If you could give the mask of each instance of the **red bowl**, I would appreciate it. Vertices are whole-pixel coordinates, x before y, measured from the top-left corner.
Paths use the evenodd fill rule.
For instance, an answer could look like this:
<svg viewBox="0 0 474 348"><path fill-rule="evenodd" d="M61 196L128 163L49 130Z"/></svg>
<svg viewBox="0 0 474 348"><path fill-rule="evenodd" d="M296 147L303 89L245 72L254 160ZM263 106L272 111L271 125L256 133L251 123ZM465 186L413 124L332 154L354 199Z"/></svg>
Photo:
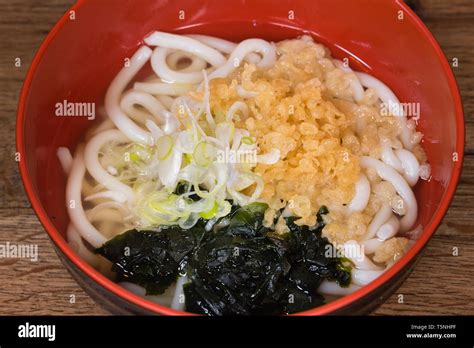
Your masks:
<svg viewBox="0 0 474 348"><path fill-rule="evenodd" d="M83 287L112 311L122 313L157 313L170 315L185 314L148 301L125 290L93 269L76 255L64 239L68 218L65 205L65 190L66 178L56 156L56 149L63 145L73 150L92 123L85 118L67 118L54 116L55 104L64 100L101 103L109 83L123 65L124 59L132 55L147 34L155 30L183 33L209 34L237 41L251 37L260 37L269 40L291 39L306 32L328 47L336 58L349 57L352 66L358 70L368 72L388 84L403 102L420 102L422 114L417 129L424 133L423 145L427 153L432 170L432 179L418 184L415 190L419 205L418 223L424 227L422 235L408 252L388 271L371 283L352 294L300 314L313 315L343 313L367 313L392 293L408 275L421 251L440 223L454 194L462 166L464 142L464 123L462 105L457 86L448 62L436 41L418 17L400 0L389 1L367 0L278 0L226 0L79 0L58 22L42 44L29 69L20 98L17 119L17 149L21 153L20 170L25 188L34 209L56 247L60 257Z"/></svg>

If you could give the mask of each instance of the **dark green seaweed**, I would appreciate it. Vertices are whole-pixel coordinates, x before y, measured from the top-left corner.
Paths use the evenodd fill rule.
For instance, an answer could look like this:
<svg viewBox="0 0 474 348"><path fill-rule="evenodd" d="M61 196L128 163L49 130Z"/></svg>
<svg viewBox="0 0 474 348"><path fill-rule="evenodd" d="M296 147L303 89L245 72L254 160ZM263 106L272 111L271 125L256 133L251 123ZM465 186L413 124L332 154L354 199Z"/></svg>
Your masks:
<svg viewBox="0 0 474 348"><path fill-rule="evenodd" d="M168 228L164 228L160 231L142 231L134 229L126 232L115 237L96 250L100 254L110 260L113 264L112 270L117 272L118 280L128 281L143 286L149 295L163 293L177 278L180 269L184 267L186 257L199 243L204 235L204 228L198 224L194 229L184 230L177 226L172 226Z"/></svg>
<svg viewBox="0 0 474 348"><path fill-rule="evenodd" d="M316 292L323 280L335 281L342 287L350 284L350 268L344 259L327 256L327 250L333 246L321 235L324 225L323 215L328 213L327 207L321 207L317 215L317 225L311 228L297 225L294 217L285 218L289 231L284 237L278 237L262 223L267 204L255 203L243 207L233 206L231 213L218 221L219 228L206 232L203 227L206 221L201 221L191 229L184 230L176 226L156 231L129 231L116 237L97 250L101 254L113 262L113 270L117 272L120 279L125 279L145 287L148 294L161 293L175 281L180 270L187 273L189 281L184 287L186 311L208 315L262 315L298 312L324 304L324 298ZM126 256L123 251L127 246L131 252Z"/></svg>

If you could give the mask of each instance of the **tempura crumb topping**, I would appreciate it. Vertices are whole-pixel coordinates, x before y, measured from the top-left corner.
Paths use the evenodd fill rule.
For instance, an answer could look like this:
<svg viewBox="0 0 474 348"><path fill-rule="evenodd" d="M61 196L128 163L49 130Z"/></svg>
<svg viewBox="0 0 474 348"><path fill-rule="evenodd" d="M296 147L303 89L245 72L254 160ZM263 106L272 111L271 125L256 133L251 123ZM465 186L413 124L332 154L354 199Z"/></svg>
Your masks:
<svg viewBox="0 0 474 348"><path fill-rule="evenodd" d="M288 40L276 44L279 55L275 66L267 70L258 69L255 65L246 63L227 78L211 81L211 107L215 115L224 115L226 110L235 102L242 99L238 91L240 86L246 91L255 92L255 97L243 99L250 111L248 116L236 115L236 125L249 131L256 140L262 154L277 148L280 152L280 160L274 165L259 164L254 170L263 177L265 187L260 199L270 205L265 215L265 225L273 225L276 212L284 207L299 218L296 224L314 226L316 213L321 205L326 205L330 212L325 218L327 225L323 232L332 242L341 243L351 240L362 240L368 225L380 207L380 202L388 197L396 202L396 193L390 183L383 183L371 196L366 209L359 213L347 214L346 205L354 198L356 184L360 174L359 158L364 155L379 158L381 140L387 141L395 148L403 147L397 138L400 133L400 124L395 117L381 115L379 102L373 89L367 89L362 100L358 103L353 102L352 76L335 67L328 50L310 39ZM376 256L381 263L393 258L407 241L401 237L387 243ZM423 149L418 144L413 151L420 162L427 160ZM367 173L371 186L380 182L379 176ZM285 232L282 224L276 223L276 231Z"/></svg>

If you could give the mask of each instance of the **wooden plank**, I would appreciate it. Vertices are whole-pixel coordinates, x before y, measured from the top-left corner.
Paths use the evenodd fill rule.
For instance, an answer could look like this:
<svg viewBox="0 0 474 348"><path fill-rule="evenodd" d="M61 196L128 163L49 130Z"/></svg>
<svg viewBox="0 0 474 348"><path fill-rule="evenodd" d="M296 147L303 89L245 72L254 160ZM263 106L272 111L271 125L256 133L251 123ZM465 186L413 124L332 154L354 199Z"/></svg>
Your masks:
<svg viewBox="0 0 474 348"><path fill-rule="evenodd" d="M36 262L26 259L0 259L0 278L4 285L0 290L0 315L48 315L58 314L92 315L107 313L85 293L71 277L58 258L47 235L31 209L27 208L9 208L0 210L0 244L12 243L37 246L39 258ZM71 295L74 295L75 303L71 303Z"/></svg>
<svg viewBox="0 0 474 348"><path fill-rule="evenodd" d="M456 17L457 19L464 18L474 18L474 8L471 0L404 0L422 19L433 18L451 18Z"/></svg>
<svg viewBox="0 0 474 348"><path fill-rule="evenodd" d="M474 52L474 47L471 43L474 36L474 28L472 19L449 18L436 20L431 19L425 20L425 23L438 41L446 56L449 62L453 62L456 57L459 65L458 67L451 67L454 73L460 90L464 108L466 133L466 153L474 154ZM474 1L472 6L474 9Z"/></svg>

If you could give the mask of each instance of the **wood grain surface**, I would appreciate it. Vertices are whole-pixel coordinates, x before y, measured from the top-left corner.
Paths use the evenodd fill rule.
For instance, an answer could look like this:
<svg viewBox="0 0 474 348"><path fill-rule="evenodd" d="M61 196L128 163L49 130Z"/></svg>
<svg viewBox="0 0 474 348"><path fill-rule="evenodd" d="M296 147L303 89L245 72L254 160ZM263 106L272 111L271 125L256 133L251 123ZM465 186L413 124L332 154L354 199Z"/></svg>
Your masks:
<svg viewBox="0 0 474 348"><path fill-rule="evenodd" d="M0 259L0 315L12 315L85 314L102 315L107 313L79 287L64 268L54 252L52 245L31 207L25 195L15 159L15 124L17 103L24 76L38 47L59 17L73 4L74 0L0 0L0 167L0 243L37 243L39 250L39 263L23 259ZM473 41L474 35L474 2L469 0L414 0L408 2L420 15L439 42L449 60L455 57L459 59L459 67L453 69L462 93L466 119L466 155L463 172L455 198L442 224L430 242L415 270L398 291L384 304L375 311L374 315L427 314L474 314L474 293L472 284L474 279L474 215L472 210L474 199L474 49ZM21 67L15 67L15 58L21 58ZM457 248L459 255L453 257L453 248ZM399 303L399 294L403 294L403 303ZM70 303L71 295L75 295L75 303Z"/></svg>

